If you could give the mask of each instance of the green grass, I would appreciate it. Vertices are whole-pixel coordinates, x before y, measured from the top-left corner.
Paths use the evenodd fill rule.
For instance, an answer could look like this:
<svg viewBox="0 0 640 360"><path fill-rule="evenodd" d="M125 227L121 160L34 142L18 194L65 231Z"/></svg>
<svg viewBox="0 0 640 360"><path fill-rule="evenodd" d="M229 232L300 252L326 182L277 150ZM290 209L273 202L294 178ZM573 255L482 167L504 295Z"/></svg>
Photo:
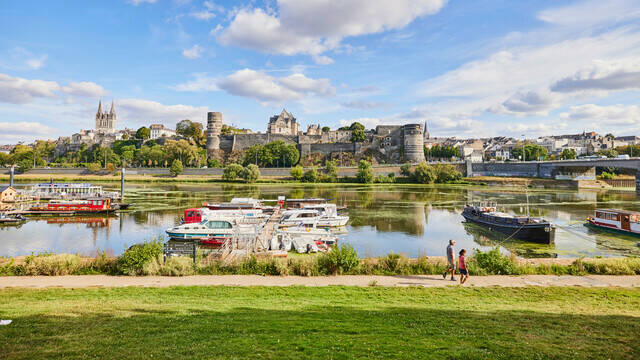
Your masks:
<svg viewBox="0 0 640 360"><path fill-rule="evenodd" d="M12 325L0 327L0 359L68 358L261 358L284 359L319 358L450 358L473 359L612 358L631 359L640 357L640 343L637 339L640 328L640 289L541 288L374 288L343 287L306 288L302 287L204 287L69 289L12 289L0 291L0 318L14 319Z"/></svg>

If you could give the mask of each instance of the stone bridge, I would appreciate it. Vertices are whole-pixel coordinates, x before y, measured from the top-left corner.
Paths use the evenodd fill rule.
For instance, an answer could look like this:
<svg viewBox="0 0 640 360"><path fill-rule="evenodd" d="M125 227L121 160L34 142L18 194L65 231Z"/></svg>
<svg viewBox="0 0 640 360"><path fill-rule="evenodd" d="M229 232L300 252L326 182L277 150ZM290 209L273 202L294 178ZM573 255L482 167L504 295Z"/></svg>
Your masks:
<svg viewBox="0 0 640 360"><path fill-rule="evenodd" d="M635 171L636 177L636 190L640 192L640 158L633 158L629 159L589 159L546 161L490 163L466 163L466 172L467 176L499 176L530 177L549 178L565 180L595 180L595 167L607 167L629 169Z"/></svg>

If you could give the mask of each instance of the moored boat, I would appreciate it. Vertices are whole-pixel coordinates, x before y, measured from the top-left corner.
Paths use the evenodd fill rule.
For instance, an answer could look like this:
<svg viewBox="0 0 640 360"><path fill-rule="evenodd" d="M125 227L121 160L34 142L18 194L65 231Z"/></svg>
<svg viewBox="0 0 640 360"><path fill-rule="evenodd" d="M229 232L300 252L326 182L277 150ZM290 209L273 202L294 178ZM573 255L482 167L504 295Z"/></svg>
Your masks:
<svg viewBox="0 0 640 360"><path fill-rule="evenodd" d="M496 206L492 204L474 204L465 206L462 215L468 222L472 222L490 229L498 231L517 239L537 243L550 244L554 242L555 234L555 226L544 219L525 216L516 216L502 212L497 211Z"/></svg>
<svg viewBox="0 0 640 360"><path fill-rule="evenodd" d="M15 215L8 215L1 213L0 214L0 225L4 225L19 224L27 220L26 218L19 214Z"/></svg>
<svg viewBox="0 0 640 360"><path fill-rule="evenodd" d="M588 216L586 225L591 227L605 230L620 233L640 236L640 212L627 211L616 209L596 209L593 215Z"/></svg>
<svg viewBox="0 0 640 360"><path fill-rule="evenodd" d="M110 198L91 198L83 200L52 200L46 203L32 206L29 210L28 214L67 214L71 213L76 214L83 214L90 213L94 214L99 213L107 213L112 212L115 210L112 206Z"/></svg>
<svg viewBox="0 0 640 360"><path fill-rule="evenodd" d="M217 219L206 219L199 223L192 223L179 225L166 230L167 235L172 239L177 240L212 239L230 239L236 234L244 235L249 234L257 235L256 228L257 224L244 224L240 221L236 219L226 218L219 218Z"/></svg>

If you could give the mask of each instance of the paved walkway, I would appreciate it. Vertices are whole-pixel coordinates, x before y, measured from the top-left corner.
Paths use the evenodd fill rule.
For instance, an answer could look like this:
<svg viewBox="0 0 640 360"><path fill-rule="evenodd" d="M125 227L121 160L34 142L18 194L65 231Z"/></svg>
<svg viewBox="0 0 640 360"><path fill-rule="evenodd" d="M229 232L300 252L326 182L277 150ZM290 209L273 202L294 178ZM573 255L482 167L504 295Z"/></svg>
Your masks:
<svg viewBox="0 0 640 360"><path fill-rule="evenodd" d="M239 275L212 276L204 275L181 277L144 276L138 277L95 275L84 275L80 276L16 276L0 277L0 288L41 288L52 287L73 288L96 287L122 287L131 286L154 287L185 286L214 286L218 285L237 286L328 286L332 285L365 286L377 285L382 286L415 286L432 287L459 286L458 282L446 280L437 275L393 276L320 276L316 277ZM541 286L621 287L640 287L640 276L611 276L601 275L579 276L529 275L525 276L483 276L471 277L464 286L479 287L495 286L508 287Z"/></svg>

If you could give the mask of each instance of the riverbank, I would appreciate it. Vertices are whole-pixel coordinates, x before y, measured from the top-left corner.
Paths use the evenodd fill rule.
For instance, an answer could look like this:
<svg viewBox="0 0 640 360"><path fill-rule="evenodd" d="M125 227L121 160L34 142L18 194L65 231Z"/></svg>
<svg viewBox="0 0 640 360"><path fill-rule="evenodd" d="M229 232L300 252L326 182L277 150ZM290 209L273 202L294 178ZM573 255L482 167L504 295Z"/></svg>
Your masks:
<svg viewBox="0 0 640 360"><path fill-rule="evenodd" d="M606 358L635 359L640 352L637 334L640 330L640 292L636 289L556 287L494 288L437 288L335 287L205 287L66 289L0 289L0 318L14 320L11 324L0 328L0 358L20 359L43 358L242 358L312 359L371 358L490 358L494 359L585 358L601 359Z"/></svg>

